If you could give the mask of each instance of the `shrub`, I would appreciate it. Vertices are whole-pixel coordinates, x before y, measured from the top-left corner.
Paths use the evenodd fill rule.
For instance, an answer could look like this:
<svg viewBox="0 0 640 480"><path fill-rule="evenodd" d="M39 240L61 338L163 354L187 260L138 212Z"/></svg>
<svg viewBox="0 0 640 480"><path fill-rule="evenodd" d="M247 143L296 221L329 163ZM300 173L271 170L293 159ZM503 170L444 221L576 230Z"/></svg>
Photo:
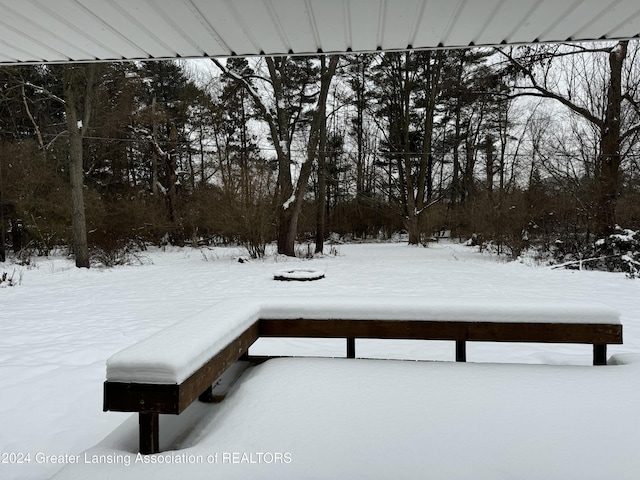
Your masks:
<svg viewBox="0 0 640 480"><path fill-rule="evenodd" d="M14 269L10 275L7 271L0 273L0 288L4 288L19 285L22 283L22 270L19 274L17 279L16 276L16 270Z"/></svg>
<svg viewBox="0 0 640 480"><path fill-rule="evenodd" d="M640 231L633 230L616 227L616 231L607 237L593 242L580 245L573 243L566 244L558 240L551 250L553 261L567 268L597 270L613 272L624 272L630 278L636 278L640 276Z"/></svg>
<svg viewBox="0 0 640 480"><path fill-rule="evenodd" d="M635 278L640 276L640 231L636 231L616 227L616 231L607 237L596 241L593 246L593 253L589 252L595 259L593 268L610 271L616 271L625 272L629 278Z"/></svg>
<svg viewBox="0 0 640 480"><path fill-rule="evenodd" d="M148 259L144 256L140 254L140 246L133 241L119 248L104 249L96 247L91 249L90 256L91 264L95 266L100 266L110 268L115 266L128 265L142 265L148 263Z"/></svg>

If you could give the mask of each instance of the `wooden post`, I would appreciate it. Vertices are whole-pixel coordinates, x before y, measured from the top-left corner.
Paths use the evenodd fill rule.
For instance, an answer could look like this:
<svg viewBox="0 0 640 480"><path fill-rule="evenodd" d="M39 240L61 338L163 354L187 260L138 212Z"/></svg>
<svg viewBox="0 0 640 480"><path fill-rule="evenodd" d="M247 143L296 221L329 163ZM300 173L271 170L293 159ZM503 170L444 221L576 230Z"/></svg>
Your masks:
<svg viewBox="0 0 640 480"><path fill-rule="evenodd" d="M212 386L209 386L204 392L199 395L198 399L200 402L207 403L215 403Z"/></svg>
<svg viewBox="0 0 640 480"><path fill-rule="evenodd" d="M593 366L602 365L607 365L607 344L593 344Z"/></svg>
<svg viewBox="0 0 640 480"><path fill-rule="evenodd" d="M147 413L139 412L139 445L140 453L145 454L159 453L159 413Z"/></svg>
<svg viewBox="0 0 640 480"><path fill-rule="evenodd" d="M347 343L347 358L355 358L355 338L348 338L346 339Z"/></svg>
<svg viewBox="0 0 640 480"><path fill-rule="evenodd" d="M456 362L466 362L466 342L463 340L456 340Z"/></svg>

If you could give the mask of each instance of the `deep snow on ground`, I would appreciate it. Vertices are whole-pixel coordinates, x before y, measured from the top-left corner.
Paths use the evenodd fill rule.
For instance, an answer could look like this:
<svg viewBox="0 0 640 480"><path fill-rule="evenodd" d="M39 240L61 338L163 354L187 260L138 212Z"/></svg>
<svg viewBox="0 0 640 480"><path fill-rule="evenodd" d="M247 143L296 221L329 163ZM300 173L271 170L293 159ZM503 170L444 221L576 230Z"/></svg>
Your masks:
<svg viewBox="0 0 640 480"><path fill-rule="evenodd" d="M636 385L628 380L640 373L639 365L610 366L607 370L586 366L555 366L496 364L457 364L450 362L402 362L391 360L303 359L276 359L250 370L220 406L194 405L187 433L166 444L164 452L151 458L168 462L186 458L186 463L145 464L135 453L136 423L134 418L108 439L80 456L80 464L66 467L54 480L84 480L101 472L102 478L172 480L176 478L207 480L213 478L236 479L443 479L487 480L520 478L552 480L609 478L636 480L640 471L640 459L637 454L640 426ZM102 466L91 464L93 458L104 458ZM172 431L161 424L161 435ZM117 463L108 465L109 455ZM594 392L595 384L603 391Z"/></svg>
<svg viewBox="0 0 640 480"><path fill-rule="evenodd" d="M419 249L402 244L340 245L339 255L303 260L275 257L239 264L238 251L224 248L155 250L145 253L146 265L78 271L68 259L38 259L35 267L22 271L22 285L0 289L0 451L10 463L0 462L0 478L47 479L64 465L54 464L55 455L79 455L110 434L114 448L130 435L131 415L101 411L106 358L134 342L225 299L309 295L410 296L476 298L493 297L536 300L564 299L596 301L616 307L622 314L625 345L609 347L609 354L640 353L640 282L619 274L555 270L504 262L464 246L445 243ZM585 438L579 430L582 425L597 423L588 433L606 432L608 442L603 472L613 466L636 467L628 447L640 444L639 420L640 414L640 370L633 365L586 368L593 360L590 346L468 343L468 362L501 362L557 365L550 367L424 363L372 362L388 370L388 390L410 394L417 376L432 375L441 380L430 386L432 390L451 387L450 378L463 383L487 377L488 385L502 384L505 392L522 387L527 394L516 397L519 409L509 408L505 418L492 408L483 409L484 398L466 398L466 420L446 435L465 440L458 448L442 439L442 453L452 448L465 455L443 454L442 463L486 454L487 478L540 478L534 462L509 462L499 448L504 442L491 430L496 423L521 431L520 425L509 427L518 410L534 431L517 434L533 450L543 448L554 454L548 442L559 443L570 467L587 458L587 465L598 465L593 448L584 450L585 442L578 442L572 451L573 439ZM205 449L230 450L255 451L241 443L242 437L206 436L202 426L223 421L225 410L243 412L243 403L261 402L257 396L270 392L256 368L215 413L205 413L205 419L185 439L189 448L197 448L201 438ZM358 357L454 360L454 342L399 342L369 340L357 342ZM250 353L344 356L345 346L343 340L268 340L261 340ZM272 474L294 476L307 466L321 479L323 465L330 478L344 477L328 458L313 463L308 455L316 446L303 435L296 439L297 456ZM371 400L372 416L366 421L389 429L389 420L380 417L403 411L406 396L398 395L390 403ZM325 271L326 278L311 282L274 282L273 273L295 267ZM359 462L342 471L351 476L368 469L360 456L372 454L370 473L385 478L380 452L362 447L354 453ZM265 378L275 378L287 385L287 368L300 375L300 364L267 364L261 367ZM541 404L541 412L555 412L554 420L570 417L556 439L553 423L544 428L538 416L527 416ZM411 467L423 450L400 442L404 450L386 453ZM246 427L264 442L280 427L262 422L266 429ZM443 419L456 416L457 408L446 395L437 403L443 410ZM321 380L326 369L340 369L338 362L310 367ZM358 412L366 412L371 396L353 397ZM323 423L335 439L343 434L338 424ZM554 401L545 405L545 391L559 385ZM104 478L104 465L90 465L95 478ZM250 475L256 470L227 468L227 474ZM314 422L323 416L309 409L304 414ZM30 454L29 464L11 463ZM204 470L203 478L213 478L216 472ZM270 419L275 413L266 409L261 413ZM552 408L564 399L564 410ZM403 374L408 364L416 373ZM331 382L324 389L330 398ZM0 271L15 268L0 265ZM365 438L361 446L373 443Z"/></svg>

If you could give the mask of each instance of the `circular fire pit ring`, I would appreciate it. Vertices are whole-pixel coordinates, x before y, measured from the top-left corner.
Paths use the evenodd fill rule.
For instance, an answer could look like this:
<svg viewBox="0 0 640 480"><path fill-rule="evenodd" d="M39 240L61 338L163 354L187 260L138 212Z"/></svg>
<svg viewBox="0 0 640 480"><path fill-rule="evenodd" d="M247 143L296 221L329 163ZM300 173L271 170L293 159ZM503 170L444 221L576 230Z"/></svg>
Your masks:
<svg viewBox="0 0 640 480"><path fill-rule="evenodd" d="M285 270L280 270L274 274L274 280L283 281L313 281L321 279L325 277L325 273L317 270L309 269L287 269Z"/></svg>

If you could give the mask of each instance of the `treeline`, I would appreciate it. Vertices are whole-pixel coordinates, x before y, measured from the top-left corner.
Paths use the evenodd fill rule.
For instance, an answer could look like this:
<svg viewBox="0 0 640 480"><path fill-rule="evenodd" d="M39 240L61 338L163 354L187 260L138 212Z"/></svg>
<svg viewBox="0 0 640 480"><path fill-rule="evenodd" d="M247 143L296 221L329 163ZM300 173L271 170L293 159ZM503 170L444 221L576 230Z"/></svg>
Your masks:
<svg viewBox="0 0 640 480"><path fill-rule="evenodd" d="M195 62L160 62L0 67L0 196L3 247L46 255L54 246L68 245L81 266L88 266L91 252L103 255L150 244L231 242L245 245L254 256L263 255L268 242L277 241L279 253L294 255L296 241L314 241L319 252L329 234L358 239L384 238L405 230L411 244L425 243L443 229L515 256L528 245L567 255L585 251L599 238L612 234L616 225L640 230L640 189L638 136L640 132L640 77L637 42L597 44L381 53L360 55L212 60Z"/></svg>

